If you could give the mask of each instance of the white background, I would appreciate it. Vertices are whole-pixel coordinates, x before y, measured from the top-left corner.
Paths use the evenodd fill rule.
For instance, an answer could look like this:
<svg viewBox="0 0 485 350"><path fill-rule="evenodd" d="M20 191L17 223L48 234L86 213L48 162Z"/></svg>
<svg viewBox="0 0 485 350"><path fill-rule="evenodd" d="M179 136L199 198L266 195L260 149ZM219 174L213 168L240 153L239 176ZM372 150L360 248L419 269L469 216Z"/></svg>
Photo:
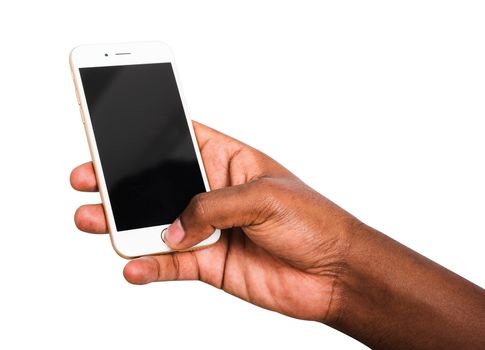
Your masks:
<svg viewBox="0 0 485 350"><path fill-rule="evenodd" d="M1 154L0 305L0 349L48 348L53 349L149 348L254 349L336 348L361 349L363 345L321 324L296 320L252 306L199 282L162 283L139 287L126 284L121 273L125 262L112 251L108 237L80 233L71 220L75 209L82 204L99 202L99 195L75 193L67 181L72 167L90 159L68 66L68 53L73 46L86 43L152 40L166 41L173 48L190 116L265 151L312 186L367 223L478 284L484 286L485 200L484 132L485 100L485 9L480 1L291 1L82 1L30 1L3 2L0 6L0 150Z"/></svg>

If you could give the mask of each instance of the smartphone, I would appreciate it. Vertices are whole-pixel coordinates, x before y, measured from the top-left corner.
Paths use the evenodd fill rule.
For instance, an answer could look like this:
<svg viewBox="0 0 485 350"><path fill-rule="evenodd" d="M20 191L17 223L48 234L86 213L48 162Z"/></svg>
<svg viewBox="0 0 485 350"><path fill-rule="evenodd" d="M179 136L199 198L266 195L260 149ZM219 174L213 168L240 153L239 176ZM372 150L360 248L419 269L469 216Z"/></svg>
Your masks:
<svg viewBox="0 0 485 350"><path fill-rule="evenodd" d="M171 252L163 239L166 228L178 217L194 195L210 190L202 159L192 125L186 110L171 51L166 44L159 42L129 43L85 45L74 48L70 55L70 65L81 115L88 141L113 247L120 256L127 258ZM202 247L216 243L221 233L217 229L210 237L192 248Z"/></svg>

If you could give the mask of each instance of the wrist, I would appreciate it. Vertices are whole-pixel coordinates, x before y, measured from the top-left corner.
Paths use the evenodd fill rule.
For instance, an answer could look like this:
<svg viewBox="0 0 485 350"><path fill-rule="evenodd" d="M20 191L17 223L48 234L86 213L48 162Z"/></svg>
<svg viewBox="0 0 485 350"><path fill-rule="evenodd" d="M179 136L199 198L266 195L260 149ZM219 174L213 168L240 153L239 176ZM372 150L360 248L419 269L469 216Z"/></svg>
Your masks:
<svg viewBox="0 0 485 350"><path fill-rule="evenodd" d="M413 348L431 349L482 348L485 344L482 334L485 324L485 295L484 290L368 226L363 224L353 227L341 273L336 277L332 301L325 323L375 349L380 348L406 349Z"/></svg>
<svg viewBox="0 0 485 350"><path fill-rule="evenodd" d="M332 327L341 330L344 319L352 305L357 302L356 293L361 287L362 282L366 281L364 275L365 269L369 267L362 263L363 253L369 250L375 231L371 228L358 220L354 219L342 232L341 239L343 247L339 267L337 271L333 285L331 298L327 314L323 322Z"/></svg>
<svg viewBox="0 0 485 350"><path fill-rule="evenodd" d="M336 278L334 288L334 295L329 313L325 323L353 337L366 344L372 343L371 339L367 339L367 335L378 334L381 322L385 322L387 314L386 305L390 296L394 295L393 286L388 284L385 269L394 263L385 255L390 245L397 243L385 235L362 223L358 223L352 227L348 235L348 248L344 257L341 270Z"/></svg>

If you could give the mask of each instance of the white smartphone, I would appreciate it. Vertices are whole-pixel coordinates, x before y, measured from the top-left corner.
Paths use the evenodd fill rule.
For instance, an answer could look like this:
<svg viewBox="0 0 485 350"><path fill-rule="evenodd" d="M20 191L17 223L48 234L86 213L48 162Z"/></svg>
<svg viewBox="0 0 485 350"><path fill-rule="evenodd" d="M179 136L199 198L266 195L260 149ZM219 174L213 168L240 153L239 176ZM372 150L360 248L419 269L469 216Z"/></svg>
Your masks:
<svg viewBox="0 0 485 350"><path fill-rule="evenodd" d="M160 42L140 42L136 43L102 44L78 46L71 51L70 64L81 114L88 141L113 247L120 256L127 258L170 252L170 248L163 242L163 232L178 217L194 195L210 190L204 167L191 122L187 114L171 51L167 45ZM203 247L215 243L221 234L217 229L210 237L193 248Z"/></svg>

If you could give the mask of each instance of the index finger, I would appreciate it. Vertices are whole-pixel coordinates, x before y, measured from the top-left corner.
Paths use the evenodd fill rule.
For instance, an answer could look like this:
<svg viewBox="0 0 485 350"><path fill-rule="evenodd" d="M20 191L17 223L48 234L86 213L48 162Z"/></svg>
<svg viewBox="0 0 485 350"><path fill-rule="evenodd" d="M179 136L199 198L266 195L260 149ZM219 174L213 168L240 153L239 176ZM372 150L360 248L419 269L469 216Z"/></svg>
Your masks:
<svg viewBox="0 0 485 350"><path fill-rule="evenodd" d="M98 191L98 188L95 174L92 162L87 162L73 169L70 176L70 180L71 186L75 189L79 191L88 192L93 192Z"/></svg>

